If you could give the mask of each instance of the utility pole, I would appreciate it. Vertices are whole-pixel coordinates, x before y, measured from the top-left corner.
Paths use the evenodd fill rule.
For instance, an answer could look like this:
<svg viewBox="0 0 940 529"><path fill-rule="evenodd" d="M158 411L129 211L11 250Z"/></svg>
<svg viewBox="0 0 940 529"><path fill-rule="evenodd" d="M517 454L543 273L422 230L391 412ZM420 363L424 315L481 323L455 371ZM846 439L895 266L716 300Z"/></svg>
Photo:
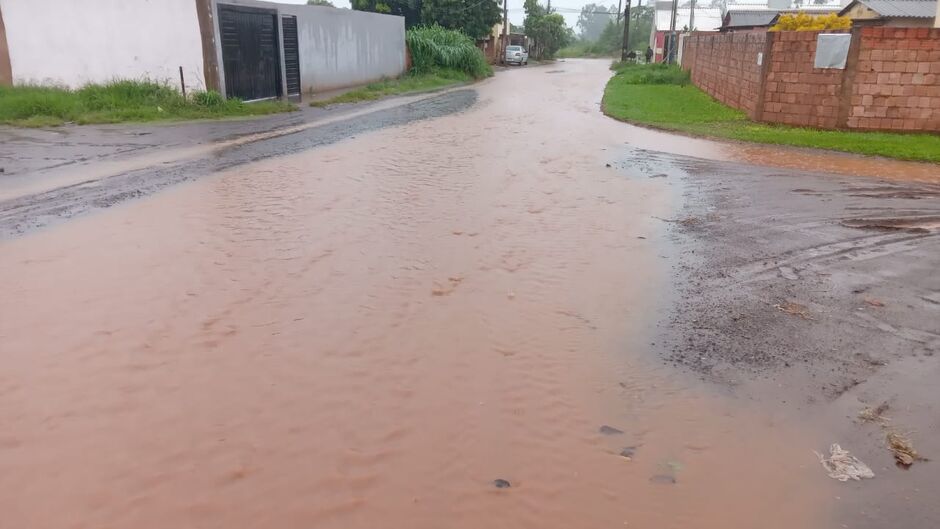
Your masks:
<svg viewBox="0 0 940 529"><path fill-rule="evenodd" d="M546 13L550 14L551 12L551 0L548 0L547 2L547 6Z"/></svg>
<svg viewBox="0 0 940 529"><path fill-rule="evenodd" d="M694 29L694 24L695 10L696 0L690 0L690 12L689 29L690 34Z"/></svg>
<svg viewBox="0 0 940 529"><path fill-rule="evenodd" d="M626 0L626 3L624 11L624 27L622 49L621 62L625 62L627 60L627 56L629 52L629 40L630 18L630 12L632 0Z"/></svg>
<svg viewBox="0 0 940 529"><path fill-rule="evenodd" d="M619 24L622 10L622 0L619 0L618 2L617 19L617 24Z"/></svg>
<svg viewBox="0 0 940 529"><path fill-rule="evenodd" d="M677 14L678 0L673 0L671 8L670 30L665 45L666 57L666 61L668 64L672 64L674 60L673 55L676 37L676 28Z"/></svg>
<svg viewBox="0 0 940 529"><path fill-rule="evenodd" d="M502 38L502 42L500 46L500 53L499 62L501 63L505 61L505 50L508 43L508 28L510 23L508 19L508 0L504 0L504 10Z"/></svg>

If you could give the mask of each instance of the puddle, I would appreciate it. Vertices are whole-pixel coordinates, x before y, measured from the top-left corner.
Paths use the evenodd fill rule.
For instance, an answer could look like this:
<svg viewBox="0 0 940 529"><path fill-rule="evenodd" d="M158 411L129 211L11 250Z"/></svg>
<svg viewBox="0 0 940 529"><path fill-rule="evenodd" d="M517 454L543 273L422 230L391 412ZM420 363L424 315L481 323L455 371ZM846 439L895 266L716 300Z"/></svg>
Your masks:
<svg viewBox="0 0 940 529"><path fill-rule="evenodd" d="M902 230L909 231L913 233L928 233L932 230L940 228L940 216L929 216L893 217L867 218L846 219L841 222L844 226L861 229L878 230Z"/></svg>

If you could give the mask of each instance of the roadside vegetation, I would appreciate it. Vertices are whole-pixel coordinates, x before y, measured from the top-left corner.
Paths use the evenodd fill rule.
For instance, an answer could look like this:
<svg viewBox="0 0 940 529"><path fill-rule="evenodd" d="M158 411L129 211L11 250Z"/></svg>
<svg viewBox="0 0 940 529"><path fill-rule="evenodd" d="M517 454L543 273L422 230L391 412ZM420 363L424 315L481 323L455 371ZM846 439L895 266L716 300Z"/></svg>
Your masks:
<svg viewBox="0 0 940 529"><path fill-rule="evenodd" d="M432 26L413 28L407 31L406 38L411 55L412 67L409 72L398 78L379 81L329 99L311 102L311 106L322 107L342 103L351 103L374 100L387 96L427 91L481 79L492 75L493 71L480 50L475 45L474 41L458 30L448 30L436 25Z"/></svg>
<svg viewBox="0 0 940 529"><path fill-rule="evenodd" d="M0 123L28 127L57 126L67 123L90 124L198 119L261 115L294 110L294 106L284 102L268 101L248 104L236 99L226 99L216 92L196 92L184 97L173 88L157 82L124 80L103 84L91 84L76 90L58 87L30 86L0 87Z"/></svg>
<svg viewBox="0 0 940 529"><path fill-rule="evenodd" d="M487 62L482 52L476 46L474 40L458 30L449 30L437 25L412 28L406 32L406 41L411 53L412 67L412 72L419 74L432 73L439 69L453 70L465 73L476 79L480 79L492 75L492 68Z"/></svg>
<svg viewBox="0 0 940 529"><path fill-rule="evenodd" d="M659 65L614 64L615 74L607 84L603 100L603 111L613 118L636 124L700 136L762 143L816 148L909 160L940 163L940 135L822 130L752 122L742 112L720 103L690 83L688 74L675 66Z"/></svg>
<svg viewBox="0 0 940 529"><path fill-rule="evenodd" d="M390 79L372 83L361 88L324 100L311 102L310 105L316 107L324 107L335 104L352 103L375 100L388 96L410 93L417 93L434 90L462 83L468 83L473 81L473 77L463 72L450 69L439 69L426 73L410 73L396 79Z"/></svg>

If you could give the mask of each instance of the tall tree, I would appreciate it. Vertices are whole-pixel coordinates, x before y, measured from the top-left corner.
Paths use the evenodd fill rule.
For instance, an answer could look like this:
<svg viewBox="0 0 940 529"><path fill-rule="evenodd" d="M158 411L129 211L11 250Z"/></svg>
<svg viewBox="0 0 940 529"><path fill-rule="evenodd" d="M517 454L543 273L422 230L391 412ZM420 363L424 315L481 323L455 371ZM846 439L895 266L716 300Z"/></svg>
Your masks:
<svg viewBox="0 0 940 529"><path fill-rule="evenodd" d="M573 38L572 30L568 28L561 14L551 12L546 8L538 4L537 0L525 0L524 7L526 14L524 25L526 34L534 43L534 57L539 58L546 58L553 57L558 50L568 44Z"/></svg>
<svg viewBox="0 0 940 529"><path fill-rule="evenodd" d="M589 3L582 7L579 17L576 24L579 30L581 39L595 43L609 22L616 20L617 10L616 6L607 7L593 3Z"/></svg>
<svg viewBox="0 0 940 529"><path fill-rule="evenodd" d="M646 4L645 6L634 6L631 10L631 17L630 40L628 44L628 49L639 51L645 50L649 42L652 27L655 8Z"/></svg>
<svg viewBox="0 0 940 529"><path fill-rule="evenodd" d="M409 28L422 24L421 16L422 0L350 0L352 9L356 10L389 14L401 16L405 18L406 27Z"/></svg>
<svg viewBox="0 0 940 529"><path fill-rule="evenodd" d="M329 0L307 0L307 5L313 5L331 7L335 7L335 5Z"/></svg>
<svg viewBox="0 0 940 529"><path fill-rule="evenodd" d="M422 23L426 25L437 24L445 28L459 30L474 39L486 39L491 33L494 25L502 19L502 10L496 0L423 0L421 12Z"/></svg>

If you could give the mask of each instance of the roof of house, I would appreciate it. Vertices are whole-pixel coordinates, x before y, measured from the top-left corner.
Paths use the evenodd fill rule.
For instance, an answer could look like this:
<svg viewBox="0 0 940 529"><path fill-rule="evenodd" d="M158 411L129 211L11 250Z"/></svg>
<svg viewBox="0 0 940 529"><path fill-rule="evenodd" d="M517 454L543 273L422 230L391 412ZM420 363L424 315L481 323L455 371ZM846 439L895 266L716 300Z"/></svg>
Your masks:
<svg viewBox="0 0 940 529"><path fill-rule="evenodd" d="M843 8L840 14L845 14L850 8L856 4L862 4L883 17L890 18L935 18L937 11L937 0L855 0Z"/></svg>
<svg viewBox="0 0 940 529"><path fill-rule="evenodd" d="M722 28L757 27L769 26L778 14L778 10L748 8L744 9L739 9L729 8L723 20Z"/></svg>
<svg viewBox="0 0 940 529"><path fill-rule="evenodd" d="M702 8L696 7L694 15L694 28L688 28L700 31L716 31L722 24L722 16L720 8ZM667 9L655 9L655 22L654 26L656 31L670 31L670 26L671 10ZM691 12L690 8L679 7L677 10L675 27L677 31L681 31L685 28L689 26Z"/></svg>

